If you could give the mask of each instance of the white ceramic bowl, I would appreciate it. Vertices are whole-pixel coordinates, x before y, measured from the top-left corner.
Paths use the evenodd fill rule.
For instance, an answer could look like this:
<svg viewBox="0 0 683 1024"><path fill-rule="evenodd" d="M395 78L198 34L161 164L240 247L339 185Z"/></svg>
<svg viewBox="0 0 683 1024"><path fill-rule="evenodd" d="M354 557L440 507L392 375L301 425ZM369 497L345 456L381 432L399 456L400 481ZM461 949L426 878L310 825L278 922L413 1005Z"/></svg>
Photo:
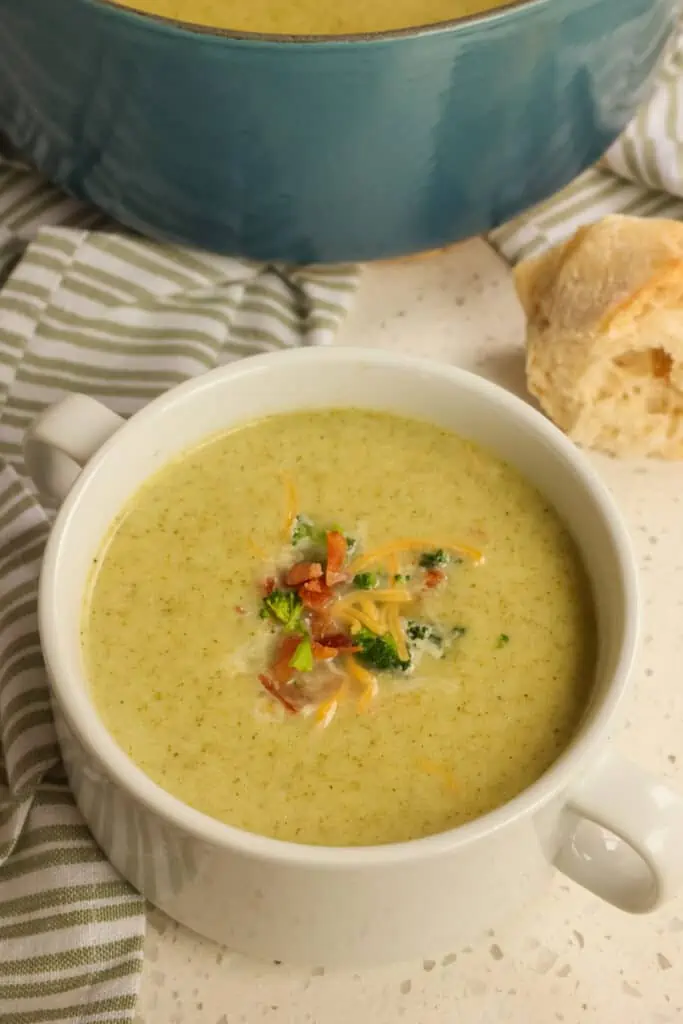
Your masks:
<svg viewBox="0 0 683 1024"><path fill-rule="evenodd" d="M637 631L638 601L634 563L626 530L608 493L576 448L536 411L503 390L469 373L424 361L372 351L301 349L241 361L175 388L124 424L116 415L84 396L70 396L39 418L27 439L25 459L40 489L64 501L47 546L40 585L39 624L65 764L80 810L114 866L154 903L198 932L256 957L310 963L357 964L435 954L455 947L514 912L540 891L555 866L603 898L630 912L652 910L678 887L683 873L683 800L662 783L626 761L609 746L608 736L632 666ZM386 410L427 419L493 449L537 485L563 517L577 541L591 577L598 620L599 650L593 698L572 744L541 779L505 806L463 827L416 841L369 848L323 848L285 843L228 827L182 804L147 778L109 737L90 700L79 642L79 623L86 580L92 560L114 515L147 477L175 455L213 432L274 412L344 405Z"/></svg>

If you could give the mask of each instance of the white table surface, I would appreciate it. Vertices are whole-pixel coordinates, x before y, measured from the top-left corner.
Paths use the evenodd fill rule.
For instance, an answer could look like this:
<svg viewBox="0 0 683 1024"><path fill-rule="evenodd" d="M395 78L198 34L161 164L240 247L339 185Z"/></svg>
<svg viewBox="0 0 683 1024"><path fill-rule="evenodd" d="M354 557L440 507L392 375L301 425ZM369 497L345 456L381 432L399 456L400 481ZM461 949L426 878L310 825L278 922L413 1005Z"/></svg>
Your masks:
<svg viewBox="0 0 683 1024"><path fill-rule="evenodd" d="M305 970L254 962L200 939L155 910L150 914L139 1024L327 1024L636 1024L666 1024L683 1019L683 897L650 917L631 917L621 914L557 875L545 897L516 922L464 949L445 950L442 959L419 961L364 972ZM366 270L356 308L340 332L339 343L371 346L421 354L470 368L524 395L523 322L507 269L483 242L473 241L436 256ZM632 532L639 558L645 609L643 638L632 690L617 743L647 768L683 785L683 567L682 519L683 465L621 463L594 456L593 461L616 496Z"/></svg>

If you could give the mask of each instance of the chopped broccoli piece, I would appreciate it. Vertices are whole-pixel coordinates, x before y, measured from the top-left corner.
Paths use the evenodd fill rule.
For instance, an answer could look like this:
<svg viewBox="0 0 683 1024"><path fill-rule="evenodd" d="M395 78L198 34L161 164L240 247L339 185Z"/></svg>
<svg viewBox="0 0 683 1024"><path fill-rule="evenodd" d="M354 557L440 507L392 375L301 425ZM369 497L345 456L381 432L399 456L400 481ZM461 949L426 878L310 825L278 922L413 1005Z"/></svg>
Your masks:
<svg viewBox="0 0 683 1024"><path fill-rule="evenodd" d="M263 599L263 608L261 612L262 617L269 615L281 623L287 632L295 632L300 628L303 605L296 593L292 591L275 590Z"/></svg>
<svg viewBox="0 0 683 1024"><path fill-rule="evenodd" d="M353 578L353 584L357 589L369 590L374 588L378 585L379 579L377 573L367 572L357 574Z"/></svg>
<svg viewBox="0 0 683 1024"><path fill-rule="evenodd" d="M297 515L292 526L291 537L291 542L293 546L297 546L300 542L308 537L311 524L301 515Z"/></svg>
<svg viewBox="0 0 683 1024"><path fill-rule="evenodd" d="M467 631L466 627L457 626L444 633L429 623L419 622L412 620L407 623L406 634L409 641L417 645L428 644L431 649L427 651L434 657L442 657L453 641L464 636Z"/></svg>
<svg viewBox="0 0 683 1024"><path fill-rule="evenodd" d="M447 553L442 549L438 549L430 552L425 552L419 557L419 566L428 570L439 568L448 564L449 559Z"/></svg>
<svg viewBox="0 0 683 1024"><path fill-rule="evenodd" d="M298 515L295 519L292 529L291 538L291 543L295 547L306 541L311 541L317 544L325 542L326 534L325 530L317 526L307 517L303 515Z"/></svg>
<svg viewBox="0 0 683 1024"><path fill-rule="evenodd" d="M307 541L316 546L325 546L327 538L328 529L317 525L306 516L300 514L295 518L291 534L291 544L296 548ZM344 535L343 529L337 525L333 525L330 530L342 534L345 538L348 554L352 554L357 545L356 538Z"/></svg>
<svg viewBox="0 0 683 1024"><path fill-rule="evenodd" d="M509 635L502 633L501 632L496 643L496 648L500 649L504 647L509 643L510 639Z"/></svg>
<svg viewBox="0 0 683 1024"><path fill-rule="evenodd" d="M434 627L426 623L422 623L411 621L408 622L406 631L409 639L413 641L417 641L424 640L440 648L443 643L443 637Z"/></svg>
<svg viewBox="0 0 683 1024"><path fill-rule="evenodd" d="M353 635L354 642L362 649L358 656L365 665L380 671L387 671L400 669L404 671L410 667L410 659L404 661L399 656L395 641L389 632L380 636L364 628Z"/></svg>
<svg viewBox="0 0 683 1024"><path fill-rule="evenodd" d="M290 667L303 672L311 671L313 667L314 662L311 641L309 637L302 637L289 663Z"/></svg>
<svg viewBox="0 0 683 1024"><path fill-rule="evenodd" d="M405 584L411 580L411 574L404 574L400 573L394 575L394 583L399 584Z"/></svg>

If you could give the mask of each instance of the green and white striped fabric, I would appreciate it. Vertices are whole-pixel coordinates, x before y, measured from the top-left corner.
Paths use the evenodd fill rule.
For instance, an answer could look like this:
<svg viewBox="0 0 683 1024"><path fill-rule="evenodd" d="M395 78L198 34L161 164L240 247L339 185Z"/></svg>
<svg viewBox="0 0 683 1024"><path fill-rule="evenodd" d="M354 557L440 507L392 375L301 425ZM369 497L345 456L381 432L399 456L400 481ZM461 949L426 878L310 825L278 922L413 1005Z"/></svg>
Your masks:
<svg viewBox="0 0 683 1024"><path fill-rule="evenodd" d="M139 239L112 227L95 211L64 196L34 174L11 160L0 161L0 1019L8 1024L99 1024L132 1021L142 965L144 930L144 902L112 869L95 845L69 794L60 764L36 627L36 591L40 560L52 513L40 506L22 473L21 440L26 427L39 411L66 391L83 391L99 398L120 414L128 415L177 382L226 362L261 351L329 341L351 301L358 281L356 268L296 269L266 267Z"/></svg>
<svg viewBox="0 0 683 1024"><path fill-rule="evenodd" d="M562 191L491 234L488 239L510 263L534 256L571 236L577 228L610 214L683 219L683 32L680 33L663 63L653 93L623 134L610 149L598 167L588 170Z"/></svg>

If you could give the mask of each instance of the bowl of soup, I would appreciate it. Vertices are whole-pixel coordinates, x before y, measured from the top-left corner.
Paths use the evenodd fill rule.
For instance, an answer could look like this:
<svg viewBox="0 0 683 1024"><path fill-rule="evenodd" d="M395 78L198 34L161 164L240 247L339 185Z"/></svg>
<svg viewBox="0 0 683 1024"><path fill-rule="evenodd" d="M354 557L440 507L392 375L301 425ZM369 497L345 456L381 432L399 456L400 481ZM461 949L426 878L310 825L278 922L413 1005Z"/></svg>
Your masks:
<svg viewBox="0 0 683 1024"><path fill-rule="evenodd" d="M70 193L91 201L121 222L144 233L234 255L299 263L369 260L436 248L491 229L560 188L602 155L633 114L648 88L676 16L676 0L344 0L343 4L293 0L0 0L0 129L25 156ZM72 46L54 46L55 39L72 39Z"/></svg>
<svg viewBox="0 0 683 1024"><path fill-rule="evenodd" d="M310 963L361 963L443 953L515 913L542 888L555 866L608 901L635 913L657 906L679 884L683 801L620 756L606 742L631 669L637 633L637 589L628 535L609 495L574 446L537 412L493 384L457 369L378 352L310 349L246 359L174 389L126 422L85 396L70 395L39 418L26 440L26 463L40 490L62 504L48 543L40 583L39 624L64 762L79 806L99 844L122 874L169 914L202 934L257 957Z"/></svg>

